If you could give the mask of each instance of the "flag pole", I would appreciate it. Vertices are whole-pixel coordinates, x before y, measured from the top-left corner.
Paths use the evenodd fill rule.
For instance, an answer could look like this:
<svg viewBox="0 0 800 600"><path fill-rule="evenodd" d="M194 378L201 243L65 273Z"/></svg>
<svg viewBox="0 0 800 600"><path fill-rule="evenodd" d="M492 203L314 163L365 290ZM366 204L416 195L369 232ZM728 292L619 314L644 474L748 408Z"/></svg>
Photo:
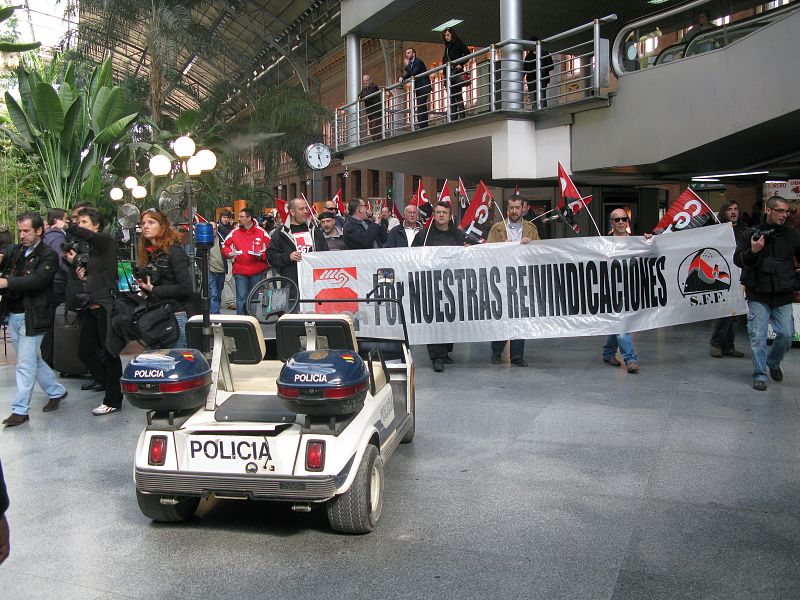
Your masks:
<svg viewBox="0 0 800 600"><path fill-rule="evenodd" d="M602 236L602 235L596 222L593 216L589 210L587 205L584 200L584 197L581 197L580 200L584 208L585 210L586 208L588 215L589 213L590 218L594 225L598 236Z"/></svg>
<svg viewBox="0 0 800 600"><path fill-rule="evenodd" d="M510 240L511 236L510 235L510 231L508 227L508 223L502 211L494 198L492 196L492 201L494 205L497 209L502 219L505 227L507 236L507 240Z"/></svg>
<svg viewBox="0 0 800 600"><path fill-rule="evenodd" d="M306 198L304 193L301 192L301 196L309 209L309 213L316 227L320 224L314 213L310 204Z"/></svg>
<svg viewBox="0 0 800 600"><path fill-rule="evenodd" d="M532 219L531 218L531 222L532 222L541 218L548 214L556 211L558 209L554 208L553 208L538 215Z"/></svg>

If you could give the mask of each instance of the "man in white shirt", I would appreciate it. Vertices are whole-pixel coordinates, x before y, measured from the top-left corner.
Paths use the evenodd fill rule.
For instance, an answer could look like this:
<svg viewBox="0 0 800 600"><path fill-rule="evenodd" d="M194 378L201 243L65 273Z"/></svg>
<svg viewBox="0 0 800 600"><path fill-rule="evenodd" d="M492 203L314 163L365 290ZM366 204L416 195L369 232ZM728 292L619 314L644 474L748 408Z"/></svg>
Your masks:
<svg viewBox="0 0 800 600"><path fill-rule="evenodd" d="M413 240L420 228L417 221L418 211L417 206L409 204L403 209L404 220L401 224L389 231L387 241L383 248L410 247Z"/></svg>

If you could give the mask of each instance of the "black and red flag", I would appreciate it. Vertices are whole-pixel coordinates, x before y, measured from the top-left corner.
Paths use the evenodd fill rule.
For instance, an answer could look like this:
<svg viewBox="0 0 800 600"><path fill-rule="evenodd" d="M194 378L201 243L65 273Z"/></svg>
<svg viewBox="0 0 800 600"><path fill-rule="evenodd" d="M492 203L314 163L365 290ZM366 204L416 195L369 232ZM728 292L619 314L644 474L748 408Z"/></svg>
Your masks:
<svg viewBox="0 0 800 600"><path fill-rule="evenodd" d="M560 189L560 200L555 209L561 220L571 227L576 234L580 234L580 227L577 223L575 218L578 213L591 202L592 196L582 197L578 191L575 185L559 161L558 161L558 170Z"/></svg>
<svg viewBox="0 0 800 600"><path fill-rule="evenodd" d="M655 231L660 229L664 233L676 231L680 231L703 226L717 219L712 210L693 190L687 188L670 207L656 226Z"/></svg>

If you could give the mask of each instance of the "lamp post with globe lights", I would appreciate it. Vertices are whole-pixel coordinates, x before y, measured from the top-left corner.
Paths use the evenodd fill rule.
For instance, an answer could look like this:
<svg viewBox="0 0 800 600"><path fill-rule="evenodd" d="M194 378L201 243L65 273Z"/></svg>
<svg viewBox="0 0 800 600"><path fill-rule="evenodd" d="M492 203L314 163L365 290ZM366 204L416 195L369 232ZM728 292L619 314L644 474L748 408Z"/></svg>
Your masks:
<svg viewBox="0 0 800 600"><path fill-rule="evenodd" d="M138 208L133 204L123 204L119 209L116 216L123 232L123 240L126 244L130 242L130 250L131 260L135 260L136 256L136 225L131 226L127 221L131 217L138 220ZM140 185L135 176L128 176L124 181L124 188L129 191L134 203L138 200L145 198L147 194L147 190L144 186ZM113 188L109 191L109 195L112 201L116 202L120 202L124 200L125 190L118 186Z"/></svg>

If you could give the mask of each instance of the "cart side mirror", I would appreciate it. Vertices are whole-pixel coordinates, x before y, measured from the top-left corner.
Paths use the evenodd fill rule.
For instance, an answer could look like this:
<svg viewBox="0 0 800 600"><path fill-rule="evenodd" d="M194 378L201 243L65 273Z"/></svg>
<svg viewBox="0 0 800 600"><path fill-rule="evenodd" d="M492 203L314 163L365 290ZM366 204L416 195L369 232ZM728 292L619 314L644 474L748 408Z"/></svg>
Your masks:
<svg viewBox="0 0 800 600"><path fill-rule="evenodd" d="M380 268L377 272L377 286L393 286L395 281L395 274L394 269L390 268Z"/></svg>

